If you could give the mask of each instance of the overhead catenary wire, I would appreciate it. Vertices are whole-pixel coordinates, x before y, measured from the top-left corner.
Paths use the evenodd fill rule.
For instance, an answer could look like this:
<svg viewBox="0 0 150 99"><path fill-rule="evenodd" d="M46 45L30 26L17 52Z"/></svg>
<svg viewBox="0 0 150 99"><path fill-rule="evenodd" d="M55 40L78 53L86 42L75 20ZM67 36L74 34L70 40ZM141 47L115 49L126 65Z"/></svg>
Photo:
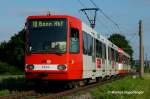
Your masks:
<svg viewBox="0 0 150 99"><path fill-rule="evenodd" d="M106 28L107 31L111 33L112 33L111 29L109 29L107 25L106 25L101 21L102 20L98 18L100 17L97 17L97 21L99 21L99 25L100 24L105 28ZM80 5L84 8L87 8L83 2L80 1L82 0L77 0Z"/></svg>
<svg viewBox="0 0 150 99"><path fill-rule="evenodd" d="M118 23L113 20L106 14L105 13L101 8L97 6L93 0L88 0L97 8L99 8L99 10L104 16L105 17L110 21L116 26L120 33L123 33L120 28L118 24L116 24ZM134 35L133 33L131 37L133 37L128 40L131 42L132 42L133 38L137 37L136 36L136 33L134 33ZM128 36L131 35L130 33Z"/></svg>
<svg viewBox="0 0 150 99"><path fill-rule="evenodd" d="M84 9L86 6L79 0L78 1L82 7L83 5Z"/></svg>
<svg viewBox="0 0 150 99"><path fill-rule="evenodd" d="M123 33L122 29L120 27L117 23L118 22L116 22L104 12L101 8L97 6L95 2L93 0L89 0L89 4L90 3L95 6L95 7L99 9L99 10L102 14L104 16L101 16L101 18L104 17L103 20L104 21L105 20L106 22L106 18L108 22L109 21L114 24L118 32L114 32L114 30L115 28L108 29L111 27L107 25L106 26L105 22L101 22L103 21L98 17L97 16L97 21L98 21L100 25L101 23L103 27L107 29L106 30L110 33L120 33L118 34ZM78 0L78 1L83 8L87 8L83 2L80 1L82 0ZM130 35L130 36L135 34L124 33L128 36Z"/></svg>
<svg viewBox="0 0 150 99"><path fill-rule="evenodd" d="M97 20L100 24L102 24L103 27L106 28L107 31L111 33L112 32L108 27L108 26L103 23L98 17Z"/></svg>
<svg viewBox="0 0 150 99"><path fill-rule="evenodd" d="M99 8L99 11L110 21L117 27L120 33L122 33L122 32L118 24L116 23L118 22L116 22L107 15L101 8L97 6L93 0L88 0L97 8Z"/></svg>
<svg viewBox="0 0 150 99"><path fill-rule="evenodd" d="M102 20L105 21L104 20L108 19L107 20L114 24L116 28L119 32L117 33L123 33L123 31L122 30L118 24L116 23L118 22L116 22L104 12L101 8L97 6L95 2L93 0L89 0L89 2L97 8L98 8L101 13L102 13L103 17L106 17ZM99 21L99 23L103 25L103 27L107 29L108 32L110 32L110 29L107 28L110 26L108 26L103 23L102 22L102 21L99 17L97 17L97 21ZM86 8L85 4L82 2L80 1L82 0L78 0L78 1L83 8ZM124 33L125 34L128 36L134 35L135 34ZM111 33L116 33L118 32L111 31ZM115 28L110 28L113 29ZM102 16L101 17L102 19ZM100 22L100 20L101 20L101 21ZM106 18L106 19L105 19L105 18Z"/></svg>

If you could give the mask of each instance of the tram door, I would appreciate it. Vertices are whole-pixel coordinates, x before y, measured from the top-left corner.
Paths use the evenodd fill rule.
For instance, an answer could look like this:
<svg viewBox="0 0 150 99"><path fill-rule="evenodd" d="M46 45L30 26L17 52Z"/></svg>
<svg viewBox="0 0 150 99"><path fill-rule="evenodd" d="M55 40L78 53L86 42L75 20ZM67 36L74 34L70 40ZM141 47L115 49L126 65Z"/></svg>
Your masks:
<svg viewBox="0 0 150 99"><path fill-rule="evenodd" d="M96 71L97 73L96 69L97 71L96 60L96 39L92 38L92 44L93 42L92 47L92 64L93 68L92 73L92 78L95 79L96 77Z"/></svg>
<svg viewBox="0 0 150 99"><path fill-rule="evenodd" d="M89 34L83 31L83 78L90 78L95 79L96 75L96 68L95 57L96 59L95 52L95 41L92 35Z"/></svg>

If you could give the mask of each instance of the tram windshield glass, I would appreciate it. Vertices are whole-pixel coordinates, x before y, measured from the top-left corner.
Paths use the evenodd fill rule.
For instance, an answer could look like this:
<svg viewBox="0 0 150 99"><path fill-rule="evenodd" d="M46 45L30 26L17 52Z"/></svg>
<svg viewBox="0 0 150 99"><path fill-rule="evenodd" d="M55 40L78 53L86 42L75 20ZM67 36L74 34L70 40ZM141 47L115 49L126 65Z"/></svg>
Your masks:
<svg viewBox="0 0 150 99"><path fill-rule="evenodd" d="M28 21L27 24L28 28L27 29L27 45L28 51L32 52L33 53L64 53L66 52L67 33L67 21L66 19L62 19L58 18L56 19L53 18L49 19L33 19Z"/></svg>

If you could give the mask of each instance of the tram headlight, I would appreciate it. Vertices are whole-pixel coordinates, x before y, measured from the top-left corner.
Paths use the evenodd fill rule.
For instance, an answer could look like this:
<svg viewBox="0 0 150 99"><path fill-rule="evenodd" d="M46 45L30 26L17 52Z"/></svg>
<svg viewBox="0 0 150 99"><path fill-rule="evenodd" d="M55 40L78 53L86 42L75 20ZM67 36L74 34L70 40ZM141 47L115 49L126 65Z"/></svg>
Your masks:
<svg viewBox="0 0 150 99"><path fill-rule="evenodd" d="M57 68L59 70L65 70L67 67L64 65L58 65Z"/></svg>
<svg viewBox="0 0 150 99"><path fill-rule="evenodd" d="M26 68L32 70L34 69L34 65L27 65Z"/></svg>

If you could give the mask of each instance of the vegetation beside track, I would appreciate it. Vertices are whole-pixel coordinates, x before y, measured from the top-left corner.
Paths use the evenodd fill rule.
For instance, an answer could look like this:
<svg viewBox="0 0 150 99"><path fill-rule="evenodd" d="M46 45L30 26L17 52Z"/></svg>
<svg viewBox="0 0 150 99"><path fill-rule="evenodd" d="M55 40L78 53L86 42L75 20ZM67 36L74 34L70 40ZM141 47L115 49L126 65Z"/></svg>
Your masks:
<svg viewBox="0 0 150 99"><path fill-rule="evenodd" d="M19 92L20 91L24 91L26 88L27 90L24 77L21 75L17 76L0 76L0 96L4 96L12 94L18 91Z"/></svg>
<svg viewBox="0 0 150 99"><path fill-rule="evenodd" d="M93 97L97 99L149 99L150 95L149 96L150 91L149 88L150 90L150 78L149 78L150 76L146 75L143 79L130 77L125 77L125 79L117 81L107 84L103 85L93 89L93 90L90 91L90 92L92 96Z"/></svg>
<svg viewBox="0 0 150 99"><path fill-rule="evenodd" d="M0 96L5 96L10 94L15 93L15 92L20 90L23 89L23 86L26 86L24 82L25 82L24 75L24 73L19 69L14 66L11 65L7 63L3 62L0 61Z"/></svg>
<svg viewBox="0 0 150 99"><path fill-rule="evenodd" d="M0 76L5 75L19 75L17 74L22 75L23 73L24 72L14 66L11 65L0 61Z"/></svg>
<svg viewBox="0 0 150 99"><path fill-rule="evenodd" d="M150 87L150 75L148 74L147 73L143 79L130 77L126 77L122 80L118 80L111 83L105 84L100 86L93 89L91 89L86 93L88 94L84 94L85 92L84 90L83 95L82 94L82 90L80 94L80 95L75 96L80 99L81 99L80 97L84 98L88 97L90 99L92 98L97 99L149 99ZM48 89L49 89L48 87L44 87L36 89L31 85L26 84L25 79L26 78L19 76L21 77L11 77L5 78L0 80L0 96L8 96L14 94L20 94L20 92L26 92L32 90L33 90L39 94L37 95L44 95L52 92L53 94L52 90L46 90L44 91L45 88ZM68 97L67 99L69 98L70 99L72 97ZM28 96L31 97L32 97L32 95ZM74 97L73 95L72 99Z"/></svg>
<svg viewBox="0 0 150 99"><path fill-rule="evenodd" d="M29 81L29 82L25 79L24 75L10 75L8 76L0 76L0 99L2 98L11 99L13 96L14 98L12 99L20 99L20 97L22 98L26 97L25 98L27 97L27 98L28 99L28 97L39 97L37 96L45 95L51 93L55 93L56 90L53 89L56 88L58 90L56 86L55 88L55 83L53 86L49 85L48 84L43 82L44 83L34 80L36 81L31 82L33 81ZM37 98L32 98L35 99ZM38 83L35 83L36 82Z"/></svg>

